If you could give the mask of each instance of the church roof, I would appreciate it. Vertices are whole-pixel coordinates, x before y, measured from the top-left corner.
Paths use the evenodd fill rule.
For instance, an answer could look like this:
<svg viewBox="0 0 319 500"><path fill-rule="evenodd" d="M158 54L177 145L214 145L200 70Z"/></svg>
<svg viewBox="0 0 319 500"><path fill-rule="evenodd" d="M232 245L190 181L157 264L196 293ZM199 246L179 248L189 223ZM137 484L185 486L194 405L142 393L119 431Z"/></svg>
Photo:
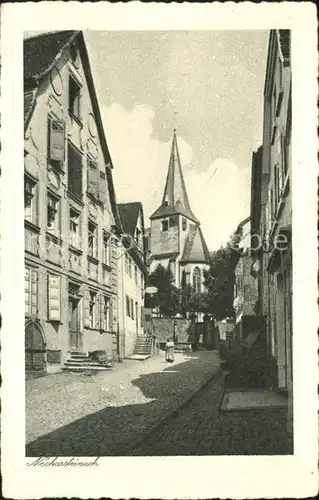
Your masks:
<svg viewBox="0 0 319 500"><path fill-rule="evenodd" d="M189 262L196 263L209 263L210 257L209 251L199 224L191 224L188 235L185 244L183 254L181 259L181 263L185 263Z"/></svg>
<svg viewBox="0 0 319 500"><path fill-rule="evenodd" d="M197 223L198 222L190 207L182 170L178 148L175 129L174 132L168 170L164 192L161 205L152 215L149 219L153 219L177 214L181 214Z"/></svg>
<svg viewBox="0 0 319 500"><path fill-rule="evenodd" d="M117 204L124 232L133 236L135 232L139 214L142 206L141 202L132 202L128 203Z"/></svg>

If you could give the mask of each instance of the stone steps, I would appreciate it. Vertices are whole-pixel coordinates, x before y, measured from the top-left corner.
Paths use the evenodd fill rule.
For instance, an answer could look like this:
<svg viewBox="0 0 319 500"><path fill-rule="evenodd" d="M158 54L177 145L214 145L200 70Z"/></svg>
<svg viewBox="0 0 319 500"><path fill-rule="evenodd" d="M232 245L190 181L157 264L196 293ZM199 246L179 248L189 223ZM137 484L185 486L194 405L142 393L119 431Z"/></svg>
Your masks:
<svg viewBox="0 0 319 500"><path fill-rule="evenodd" d="M69 359L65 363L62 369L64 371L78 372L93 371L98 371L111 370L112 366L111 364L94 361L88 356L84 353L80 352L72 352Z"/></svg>

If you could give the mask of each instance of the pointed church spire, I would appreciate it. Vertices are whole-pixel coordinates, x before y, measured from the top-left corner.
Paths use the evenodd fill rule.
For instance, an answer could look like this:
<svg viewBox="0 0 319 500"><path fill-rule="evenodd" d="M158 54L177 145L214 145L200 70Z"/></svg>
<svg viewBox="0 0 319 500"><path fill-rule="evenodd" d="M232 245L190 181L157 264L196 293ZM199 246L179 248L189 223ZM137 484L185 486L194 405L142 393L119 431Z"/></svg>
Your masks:
<svg viewBox="0 0 319 500"><path fill-rule="evenodd" d="M152 218L175 214L179 213L191 219L195 222L198 222L191 210L184 180L180 159L176 135L176 130L174 127L168 171L161 205L151 217Z"/></svg>

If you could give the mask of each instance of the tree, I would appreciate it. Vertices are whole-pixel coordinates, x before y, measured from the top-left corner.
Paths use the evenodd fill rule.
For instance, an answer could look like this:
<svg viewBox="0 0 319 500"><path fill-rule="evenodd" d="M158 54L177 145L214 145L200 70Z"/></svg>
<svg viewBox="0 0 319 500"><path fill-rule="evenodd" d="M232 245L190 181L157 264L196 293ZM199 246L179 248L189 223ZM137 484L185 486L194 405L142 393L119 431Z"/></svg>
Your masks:
<svg viewBox="0 0 319 500"><path fill-rule="evenodd" d="M172 317L180 310L180 292L173 284L174 279L173 275L171 271L160 264L159 264L152 274L150 274L148 278L148 286L153 286L157 288L157 291L154 295L152 299L152 307L158 307L161 315Z"/></svg>
<svg viewBox="0 0 319 500"><path fill-rule="evenodd" d="M240 235L237 231L231 238L228 244L222 247L211 255L210 265L209 270L204 272L205 281L204 283L207 289L207 299L209 312L218 320L234 316L233 301L233 289L235 281L235 269L241 254L238 244L240 239Z"/></svg>

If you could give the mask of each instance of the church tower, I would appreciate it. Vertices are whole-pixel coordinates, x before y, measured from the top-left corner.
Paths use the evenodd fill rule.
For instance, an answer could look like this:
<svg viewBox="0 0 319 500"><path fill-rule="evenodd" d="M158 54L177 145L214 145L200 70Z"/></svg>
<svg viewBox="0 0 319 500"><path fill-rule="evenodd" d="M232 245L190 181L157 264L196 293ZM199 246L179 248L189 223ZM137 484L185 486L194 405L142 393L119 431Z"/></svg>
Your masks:
<svg viewBox="0 0 319 500"><path fill-rule="evenodd" d="M191 209L187 193L181 165L176 136L176 131L174 130L167 176L161 204L150 218L151 222L151 232L150 243L151 257L150 272L154 271L159 264L170 268L174 276L174 284L180 288L183 283L191 285L197 293L203 291L203 270L208 268L209 260L209 252L198 220Z"/></svg>

